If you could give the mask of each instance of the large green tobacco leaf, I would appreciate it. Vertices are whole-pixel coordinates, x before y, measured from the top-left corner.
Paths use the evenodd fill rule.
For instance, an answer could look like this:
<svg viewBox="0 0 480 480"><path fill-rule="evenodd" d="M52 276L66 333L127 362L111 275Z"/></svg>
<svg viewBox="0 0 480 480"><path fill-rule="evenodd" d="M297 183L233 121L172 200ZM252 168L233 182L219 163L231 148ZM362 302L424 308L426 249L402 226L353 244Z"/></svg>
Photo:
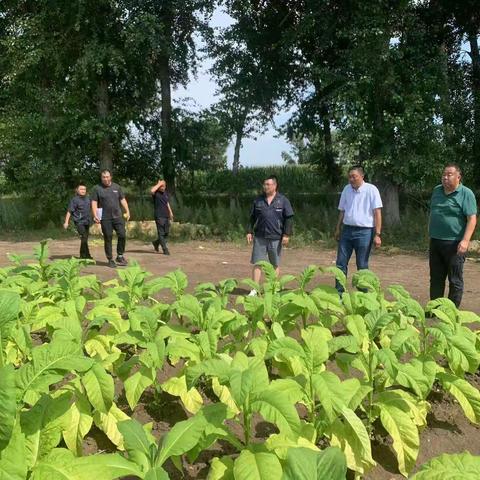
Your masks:
<svg viewBox="0 0 480 480"><path fill-rule="evenodd" d="M140 369L124 381L125 394L129 405L132 410L136 407L144 391L151 385L152 385L155 379L154 375L155 371L151 368L143 366Z"/></svg>
<svg viewBox="0 0 480 480"><path fill-rule="evenodd" d="M290 337L283 337L274 340L269 344L266 352L265 358L268 359L274 357L279 357L285 360L293 356L297 356L301 358L305 358L305 352L301 345L294 339Z"/></svg>
<svg viewBox="0 0 480 480"><path fill-rule="evenodd" d="M140 477L142 475L138 467L134 464L118 454L105 454L93 455L85 457L75 457L69 450L63 449L55 449L35 467L31 479L34 480L101 480L112 480L131 475Z"/></svg>
<svg viewBox="0 0 480 480"><path fill-rule="evenodd" d="M419 472L414 475L410 480L478 480L480 469L480 457L472 455L466 452L459 454L444 454L431 460L420 468Z"/></svg>
<svg viewBox="0 0 480 480"><path fill-rule="evenodd" d="M279 480L282 475L282 467L278 458L275 454L265 452L253 453L248 450L243 450L240 455L235 461L234 466L234 476L235 480Z"/></svg>
<svg viewBox="0 0 480 480"><path fill-rule="evenodd" d="M25 439L24 435L21 431L20 422L16 422L9 442L7 446L0 454L0 480L26 480L28 468L25 456Z"/></svg>
<svg viewBox="0 0 480 480"><path fill-rule="evenodd" d="M415 394L420 398L425 399L431 391L437 372L437 367L436 363L432 357L420 357L418 358L414 358L407 363L397 365L398 370L396 380L397 383L407 388L412 389Z"/></svg>
<svg viewBox="0 0 480 480"><path fill-rule="evenodd" d="M197 389L193 387L188 390L185 375L178 377L171 377L161 385L162 390L174 396L179 396L187 411L194 414L197 413L203 404L203 398Z"/></svg>
<svg viewBox="0 0 480 480"><path fill-rule="evenodd" d="M2 342L5 342L11 331L18 316L20 309L20 295L13 291L1 289L0 292L0 352L2 348Z"/></svg>
<svg viewBox="0 0 480 480"><path fill-rule="evenodd" d="M67 425L63 432L63 438L68 448L77 456L82 456L83 452L83 440L86 434L90 431L93 421L90 404L86 396L77 390L75 393L75 399L70 408Z"/></svg>
<svg viewBox="0 0 480 480"><path fill-rule="evenodd" d="M480 392L465 380L449 373L438 373L437 377L444 389L454 396L459 403L468 419L474 423L480 423Z"/></svg>
<svg viewBox="0 0 480 480"><path fill-rule="evenodd" d="M475 346L476 340L475 334L466 327L459 327L456 334L448 338L446 353L450 368L457 375L462 375L466 372L475 373L478 368L480 360L480 355L477 351Z"/></svg>
<svg viewBox="0 0 480 480"><path fill-rule="evenodd" d="M22 411L20 415L20 420L22 431L25 436L25 454L29 467L33 467L40 459L48 454L53 449L58 446L61 439L61 433L67 426L69 407L70 409L71 392L62 391L54 396L43 394L37 402L30 410Z"/></svg>
<svg viewBox="0 0 480 480"><path fill-rule="evenodd" d="M110 409L112 405L114 394L114 385L113 378L104 369L99 363L95 363L82 377L82 382L85 388L89 400L95 409L100 412L106 414Z"/></svg>
<svg viewBox="0 0 480 480"><path fill-rule="evenodd" d="M188 280L186 275L179 269L168 273L164 276L153 280L145 284L145 290L150 296L162 289L168 288L178 297L182 295L188 285Z"/></svg>
<svg viewBox="0 0 480 480"><path fill-rule="evenodd" d="M143 476L144 480L169 480L170 478L167 472L161 467L155 467L155 468L148 470L144 477Z"/></svg>
<svg viewBox="0 0 480 480"><path fill-rule="evenodd" d="M331 445L339 447L344 452L346 459L348 468L361 474L365 473L376 464L372 457L370 439L367 430L359 417L350 409L344 407L341 412L342 418L338 418L331 426L328 431L331 437Z"/></svg>
<svg viewBox="0 0 480 480"><path fill-rule="evenodd" d="M17 405L16 404L15 373L13 365L8 365L0 368L0 453L8 445L15 423Z"/></svg>
<svg viewBox="0 0 480 480"><path fill-rule="evenodd" d="M380 413L380 419L384 427L393 439L393 447L397 456L399 472L408 477L409 473L414 466L418 455L419 447L419 437L417 425L412 418L410 408L407 402L403 401L401 397L392 392L388 391L378 395L375 405L378 406Z"/></svg>
<svg viewBox="0 0 480 480"><path fill-rule="evenodd" d="M334 447L330 447L322 451L316 451L306 448L290 448L288 451L283 473L282 480L346 480L347 467L345 457L340 449Z"/></svg>
<svg viewBox="0 0 480 480"><path fill-rule="evenodd" d="M66 342L56 341L49 344L45 344L32 350L32 361L22 366L17 372L16 379L17 393L18 397L22 397L24 393L29 391L36 392L48 391L48 387L62 379L64 375L58 375L58 371L66 372L71 371L81 372L88 370L92 366L93 360L84 357L80 346L74 342Z"/></svg>
<svg viewBox="0 0 480 480"><path fill-rule="evenodd" d="M110 441L114 444L121 450L123 450L123 437L119 431L118 426L119 422L130 419L128 418L130 417L121 410L113 403L108 415L98 411L94 411L93 417L95 424L106 434Z"/></svg>
<svg viewBox="0 0 480 480"><path fill-rule="evenodd" d="M145 471L149 470L153 463L153 459L151 454L153 445L152 439L148 437L146 432L138 421L132 419L118 423L118 428L124 439L124 446L130 458Z"/></svg>
<svg viewBox="0 0 480 480"><path fill-rule="evenodd" d="M173 427L164 437L156 459L155 466L162 466L167 459L173 456L179 456L187 452L196 446L203 434L206 425L205 418L197 415L187 420L176 423Z"/></svg>
<svg viewBox="0 0 480 480"><path fill-rule="evenodd" d="M279 391L270 388L254 395L251 405L251 409L260 413L264 419L274 424L279 428L280 432L293 435L298 434L300 429L300 420L295 406L290 400L288 396Z"/></svg>

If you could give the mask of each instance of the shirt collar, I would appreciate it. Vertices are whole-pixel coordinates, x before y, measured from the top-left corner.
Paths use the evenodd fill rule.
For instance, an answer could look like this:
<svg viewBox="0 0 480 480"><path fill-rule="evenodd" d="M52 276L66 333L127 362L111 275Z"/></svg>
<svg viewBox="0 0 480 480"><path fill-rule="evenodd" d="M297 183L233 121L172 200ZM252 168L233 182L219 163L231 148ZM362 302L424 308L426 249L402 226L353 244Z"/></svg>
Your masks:
<svg viewBox="0 0 480 480"><path fill-rule="evenodd" d="M366 186L366 182L362 182L364 183L357 189L356 189L350 184L349 184L351 189L354 193L358 193L362 192L365 188Z"/></svg>

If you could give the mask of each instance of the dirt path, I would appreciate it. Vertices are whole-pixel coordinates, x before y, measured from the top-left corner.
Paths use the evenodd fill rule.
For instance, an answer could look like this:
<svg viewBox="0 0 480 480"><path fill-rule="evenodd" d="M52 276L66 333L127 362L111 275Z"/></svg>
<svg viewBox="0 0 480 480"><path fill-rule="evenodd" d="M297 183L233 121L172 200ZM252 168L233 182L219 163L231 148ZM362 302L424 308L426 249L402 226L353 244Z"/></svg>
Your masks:
<svg viewBox="0 0 480 480"><path fill-rule="evenodd" d="M207 242L195 242L175 243L171 245L171 256L158 255L154 252L151 244L137 241L128 241L126 256L129 260L137 260L142 267L156 275L162 275L179 267L188 275L191 286L207 281L216 281L231 277L241 279L250 276L250 248L227 243ZM400 283L418 300L424 303L428 300L428 260L426 256L402 254L389 255L380 253L372 255L370 266L379 276L384 286ZM292 248L286 250L283 257L282 272L297 274L307 265L314 264L326 266L335 264L335 251L321 248ZM480 263L470 258L465 264L465 292L462 308L480 313ZM102 240L96 239L91 242L91 251L98 264L87 269L88 273L95 273L101 278L106 280L116 275L114 271L106 267ZM33 242L16 243L0 241L0 267L8 264L7 253L29 254L37 244ZM56 240L51 242L50 247L51 258L67 258L78 253L78 241L73 239L65 241ZM351 267L354 272L354 264L352 260Z"/></svg>

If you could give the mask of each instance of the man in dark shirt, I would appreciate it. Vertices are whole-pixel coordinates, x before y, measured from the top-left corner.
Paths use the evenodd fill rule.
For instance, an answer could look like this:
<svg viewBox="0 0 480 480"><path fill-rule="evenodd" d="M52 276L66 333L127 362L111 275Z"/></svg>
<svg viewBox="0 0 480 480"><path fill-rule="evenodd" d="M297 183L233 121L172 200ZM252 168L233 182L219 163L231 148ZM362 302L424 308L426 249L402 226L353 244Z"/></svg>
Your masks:
<svg viewBox="0 0 480 480"><path fill-rule="evenodd" d="M129 207L123 192L118 184L112 182L112 176L110 170L106 169L101 172L101 184L97 185L92 196L92 210L95 223L100 223L104 239L104 247L106 256L108 260L108 266L115 268L117 264L123 266L128 264L124 256L126 240L126 234L124 218L129 221L130 216ZM117 258L113 261L112 247L113 231L117 232ZM122 206L125 211L124 217L122 219ZM101 209L101 214L98 210Z"/></svg>
<svg viewBox="0 0 480 480"><path fill-rule="evenodd" d="M276 269L278 276L279 272L279 265L282 245L287 246L292 232L294 212L288 199L283 195L278 192L278 181L276 177L272 175L264 180L263 185L264 193L256 198L253 203L250 214L250 224L248 229L247 238L248 245L253 242L253 248L251 262L254 265L252 275L253 279L256 283L260 283L261 273L261 269L256 263L262 260L268 260ZM252 290L249 295L253 296L257 294L256 290Z"/></svg>
<svg viewBox="0 0 480 480"><path fill-rule="evenodd" d="M173 213L170 206L168 193L166 191L166 182L163 180L159 180L156 185L151 188L151 193L154 204L154 216L157 228L158 238L152 242L152 244L156 252L159 252L159 246L162 247L163 254L170 255L167 245L167 238L169 233L170 223L173 219Z"/></svg>
<svg viewBox="0 0 480 480"><path fill-rule="evenodd" d="M63 226L66 230L69 225L70 218L72 218L78 233L81 239L80 250L80 259L92 259L89 250L88 244L89 230L91 222L91 215L90 211L91 205L90 199L88 195L86 186L81 182L77 187L75 196L70 201Z"/></svg>

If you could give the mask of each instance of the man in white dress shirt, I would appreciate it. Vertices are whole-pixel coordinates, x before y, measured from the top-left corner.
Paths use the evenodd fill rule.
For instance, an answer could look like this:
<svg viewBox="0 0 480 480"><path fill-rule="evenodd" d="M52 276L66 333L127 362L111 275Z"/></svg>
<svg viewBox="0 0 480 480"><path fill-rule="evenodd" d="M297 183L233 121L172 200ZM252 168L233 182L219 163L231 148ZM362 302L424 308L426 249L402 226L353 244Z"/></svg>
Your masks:
<svg viewBox="0 0 480 480"><path fill-rule="evenodd" d="M349 184L344 187L338 206L339 216L335 232L335 238L339 242L337 254L336 265L347 275L349 259L355 250L357 270L368 269L368 263L372 244L379 248L381 244L382 214L381 216L382 201L377 187L364 181L364 172L362 167L352 167L348 173ZM343 289L337 281L336 287L340 294Z"/></svg>

